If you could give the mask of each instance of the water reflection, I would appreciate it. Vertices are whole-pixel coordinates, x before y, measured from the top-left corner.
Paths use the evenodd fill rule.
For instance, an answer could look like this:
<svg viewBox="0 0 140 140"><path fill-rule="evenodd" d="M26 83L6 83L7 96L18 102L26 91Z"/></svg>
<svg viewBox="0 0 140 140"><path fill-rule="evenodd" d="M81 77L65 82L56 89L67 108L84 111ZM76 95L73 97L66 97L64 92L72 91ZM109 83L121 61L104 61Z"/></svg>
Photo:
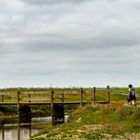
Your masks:
<svg viewBox="0 0 140 140"><path fill-rule="evenodd" d="M28 140L31 136L39 131L37 128L32 128L32 126L34 127L31 122L29 123L19 123L19 120L17 119L13 119L13 122L12 119L6 120L8 119L4 120L6 119L2 120L1 119L0 128L0 140ZM36 125L37 125L37 121L36 123L33 124ZM15 124L15 120L17 121Z"/></svg>
<svg viewBox="0 0 140 140"><path fill-rule="evenodd" d="M30 123L20 123L20 120L17 118L0 119L0 140L27 140L33 135L39 131L39 129L47 127L48 123L50 123L52 121L52 117L38 117L36 118L32 118ZM66 122L69 116L65 116L65 120Z"/></svg>
<svg viewBox="0 0 140 140"><path fill-rule="evenodd" d="M7 130L5 131L4 129L3 132L1 134L0 139L3 140L28 140L30 138L31 134L32 133L32 134L36 132L32 131L32 132L30 130L22 128L23 129L19 129L21 130L17 132L17 129Z"/></svg>

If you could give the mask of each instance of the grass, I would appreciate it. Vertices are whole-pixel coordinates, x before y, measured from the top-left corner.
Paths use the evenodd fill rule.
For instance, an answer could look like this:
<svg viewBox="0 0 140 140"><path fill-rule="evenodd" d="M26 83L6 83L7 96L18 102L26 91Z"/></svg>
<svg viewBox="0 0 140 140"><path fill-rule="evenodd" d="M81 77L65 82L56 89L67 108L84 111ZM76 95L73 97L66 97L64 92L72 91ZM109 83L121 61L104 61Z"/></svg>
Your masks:
<svg viewBox="0 0 140 140"><path fill-rule="evenodd" d="M140 140L140 136L137 135L140 131L140 107L131 107L119 105L119 107L115 109L113 104L109 108L105 106L102 108L98 106L91 106L89 105L84 107L80 107L70 115L70 117L67 123L61 125L55 126L51 126L41 131L37 134L32 137L32 140L42 140L40 139L47 140L72 140L76 139L87 140L91 140L95 139L99 140L103 138L105 139L120 138L128 137L134 134L135 132L135 137L138 137Z"/></svg>

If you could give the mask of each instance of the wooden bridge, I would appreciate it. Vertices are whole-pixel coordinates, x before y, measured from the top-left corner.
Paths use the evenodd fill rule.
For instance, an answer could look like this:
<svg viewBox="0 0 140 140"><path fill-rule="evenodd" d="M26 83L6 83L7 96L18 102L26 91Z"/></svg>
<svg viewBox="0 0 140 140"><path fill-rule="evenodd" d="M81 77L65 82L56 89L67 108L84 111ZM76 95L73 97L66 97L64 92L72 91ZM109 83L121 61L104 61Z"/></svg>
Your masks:
<svg viewBox="0 0 140 140"><path fill-rule="evenodd" d="M23 91L19 90L15 92L3 92L5 91L0 92L1 99L0 102L0 106L4 106L13 105L17 106L17 110L18 110L17 114L19 118L22 118L26 120L27 122L31 120L31 116L28 114L31 114L31 106L36 105L34 106L49 105L51 106L52 118L54 124L56 117L63 117L62 122L64 121L64 108L63 106L67 104L76 104L82 106L85 104L90 103L98 103L105 104L110 103L110 89L108 85L107 88L103 90L96 90L96 88L95 87L89 90L87 89L79 88L81 89L69 90L60 90L58 91L54 89L53 91L53 89L45 91L34 91L32 92L28 91ZM97 95L100 94L102 94L103 99L98 99ZM55 114L59 114L58 116ZM60 115L59 113L60 111Z"/></svg>
<svg viewBox="0 0 140 140"><path fill-rule="evenodd" d="M21 91L19 90L15 92L9 92L1 91L0 94L0 105L19 105L17 104L23 105L21 104L30 105L48 105L54 103L72 104L78 104L82 105L83 104L92 102L103 103L109 103L110 101L110 92L109 85L106 90L98 90L98 93L95 87L94 86L93 90L87 90L82 88L74 90L72 89L70 92L69 90L67 91L63 90L59 91L52 90L44 91L32 91L34 92L28 91ZM98 94L101 93L106 96L106 99L102 100L97 100L96 98L96 94ZM86 95L85 97L84 99L84 95Z"/></svg>

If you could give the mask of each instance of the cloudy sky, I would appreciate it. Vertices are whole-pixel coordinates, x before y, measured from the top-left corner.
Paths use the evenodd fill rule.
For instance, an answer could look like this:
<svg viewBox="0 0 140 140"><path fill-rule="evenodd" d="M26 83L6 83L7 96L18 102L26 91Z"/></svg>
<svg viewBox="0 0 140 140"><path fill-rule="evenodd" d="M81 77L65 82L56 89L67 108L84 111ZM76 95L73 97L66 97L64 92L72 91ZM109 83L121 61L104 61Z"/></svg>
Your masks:
<svg viewBox="0 0 140 140"><path fill-rule="evenodd" d="M127 86L130 82L136 86L140 86L140 67L139 63L140 57L140 0L0 0L0 87L28 87L69 86L104 86L108 85L113 86Z"/></svg>

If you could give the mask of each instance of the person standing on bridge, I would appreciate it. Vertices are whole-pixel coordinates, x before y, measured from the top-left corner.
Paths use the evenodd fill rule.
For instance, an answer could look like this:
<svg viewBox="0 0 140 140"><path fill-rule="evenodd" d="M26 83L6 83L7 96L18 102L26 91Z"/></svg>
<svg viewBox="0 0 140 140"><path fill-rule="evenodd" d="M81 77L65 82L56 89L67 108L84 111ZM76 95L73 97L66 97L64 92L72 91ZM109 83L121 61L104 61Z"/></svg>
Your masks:
<svg viewBox="0 0 140 140"><path fill-rule="evenodd" d="M129 105L134 105L136 100L135 91L135 90L132 85L133 84L129 84L128 87L128 92L129 90L128 94L128 98L127 99L129 103Z"/></svg>

